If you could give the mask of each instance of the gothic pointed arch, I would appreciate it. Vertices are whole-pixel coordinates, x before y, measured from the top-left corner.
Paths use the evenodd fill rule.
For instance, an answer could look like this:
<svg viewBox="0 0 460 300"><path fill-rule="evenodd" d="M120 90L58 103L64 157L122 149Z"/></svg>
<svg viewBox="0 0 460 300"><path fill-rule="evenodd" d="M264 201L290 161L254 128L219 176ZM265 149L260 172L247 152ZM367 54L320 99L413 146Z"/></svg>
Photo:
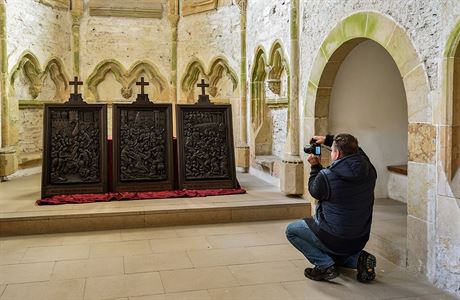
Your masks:
<svg viewBox="0 0 460 300"><path fill-rule="evenodd" d="M153 85L157 90L158 94L164 91L167 87L167 81L161 74L157 67L152 63L148 61L144 60L142 61L138 61L133 64L127 74L126 81L126 86L125 88L127 93L132 94L132 88L135 84L138 79L142 74L146 74L149 82L153 83Z"/></svg>
<svg viewBox="0 0 460 300"><path fill-rule="evenodd" d="M268 63L270 67L270 71L268 73L268 77L267 79L268 83L268 87L273 93L277 95L281 95L282 83L281 78L284 71L287 75L288 81L288 87L283 87L289 89L289 64L287 61L281 42L277 39L273 44L271 48ZM288 97L290 92L287 92Z"/></svg>
<svg viewBox="0 0 460 300"><path fill-rule="evenodd" d="M193 91L195 87L195 83L198 81L199 77L200 74L205 77L205 80L208 80L205 69L204 65L199 59L195 58L187 65L187 66L183 77L181 81L181 85L182 91L188 94Z"/></svg>
<svg viewBox="0 0 460 300"><path fill-rule="evenodd" d="M254 60L251 73L251 118L252 124L254 128L258 128L262 124L264 116L265 92L265 82L267 75L266 68L267 70L267 59L263 47L258 47L255 52Z"/></svg>
<svg viewBox="0 0 460 300"><path fill-rule="evenodd" d="M122 85L122 94L126 99L126 96L130 97L129 93L125 91L126 82L125 75L127 72L122 64L116 60L112 59L108 59L101 62L96 66L94 70L89 76L87 80L86 86L90 93L88 98L92 100L99 100L100 98L97 88L100 83L104 81L108 73L110 72L114 75L116 80Z"/></svg>
<svg viewBox="0 0 460 300"><path fill-rule="evenodd" d="M238 85L238 80L236 72L229 66L227 59L221 56L217 56L219 57L214 58L212 62L208 73L210 88L210 95L215 97L217 93L217 85L226 73L232 82L233 87L233 91L235 91Z"/></svg>
<svg viewBox="0 0 460 300"><path fill-rule="evenodd" d="M69 86L69 77L66 71L63 63L61 59L54 57L47 62L42 77L44 77L48 74L53 82L54 83L56 92L55 93L54 100L63 100L66 98L66 94ZM42 83L44 79L43 78Z"/></svg>
<svg viewBox="0 0 460 300"><path fill-rule="evenodd" d="M440 120L442 124L441 129L441 161L446 177L450 184L453 193L457 198L460 197L460 74L460 22L458 22L450 35L446 44L443 59L443 74L445 82L442 92L442 104Z"/></svg>
<svg viewBox="0 0 460 300"><path fill-rule="evenodd" d="M25 51L20 57L16 65L12 69L10 79L10 83L13 90L14 90L15 81L21 71L24 75L29 85L29 92L33 99L36 99L40 93L42 84L41 79L42 70L38 59L33 53L29 51Z"/></svg>

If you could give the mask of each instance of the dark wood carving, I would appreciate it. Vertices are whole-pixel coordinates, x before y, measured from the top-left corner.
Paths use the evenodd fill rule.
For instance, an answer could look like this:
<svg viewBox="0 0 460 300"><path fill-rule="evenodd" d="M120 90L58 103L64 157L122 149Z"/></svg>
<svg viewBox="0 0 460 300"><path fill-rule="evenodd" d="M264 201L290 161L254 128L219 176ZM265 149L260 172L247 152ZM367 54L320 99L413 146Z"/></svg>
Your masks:
<svg viewBox="0 0 460 300"><path fill-rule="evenodd" d="M178 135L179 188L192 189L225 188L237 188L235 165L232 123L231 105L216 105L210 104L207 95L201 95L198 104L192 105L177 105L177 137ZM201 88L207 87L202 80Z"/></svg>
<svg viewBox="0 0 460 300"><path fill-rule="evenodd" d="M149 191L170 190L174 189L174 169L172 139L172 104L154 104L148 100L148 96L144 92L144 86L149 84L141 80L142 93L138 95L137 101L132 104L114 104L113 113L113 190L118 192L125 191Z"/></svg>
<svg viewBox="0 0 460 300"><path fill-rule="evenodd" d="M46 104L44 115L44 133L42 179L42 198L54 195L84 193L102 193L107 191L107 171L106 154L107 132L106 105L87 105L78 92L78 86L83 84L75 78L75 82L69 82L75 86L75 92L70 97L69 101L63 104Z"/></svg>

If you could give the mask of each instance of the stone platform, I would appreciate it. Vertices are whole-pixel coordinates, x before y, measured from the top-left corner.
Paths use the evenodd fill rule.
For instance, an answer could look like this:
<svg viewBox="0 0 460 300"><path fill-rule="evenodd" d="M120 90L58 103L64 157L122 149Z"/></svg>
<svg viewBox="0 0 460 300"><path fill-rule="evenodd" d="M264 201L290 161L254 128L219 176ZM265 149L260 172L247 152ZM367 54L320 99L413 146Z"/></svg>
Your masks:
<svg viewBox="0 0 460 300"><path fill-rule="evenodd" d="M52 206L37 206L34 201L40 198L40 174L14 179L0 184L0 236L88 231L167 226L240 222L304 218L310 214L310 203L302 198L287 197L275 187L249 174L243 173L237 173L238 179L242 187L247 190L247 194L210 197L123 201L83 204L71 204Z"/></svg>

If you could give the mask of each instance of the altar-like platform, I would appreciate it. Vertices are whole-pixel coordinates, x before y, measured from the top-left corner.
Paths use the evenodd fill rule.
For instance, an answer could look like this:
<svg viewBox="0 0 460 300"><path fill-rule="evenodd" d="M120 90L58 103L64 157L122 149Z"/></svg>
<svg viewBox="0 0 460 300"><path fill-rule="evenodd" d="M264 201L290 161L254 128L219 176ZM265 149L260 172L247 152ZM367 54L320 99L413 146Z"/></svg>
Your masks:
<svg viewBox="0 0 460 300"><path fill-rule="evenodd" d="M0 236L87 231L181 225L223 223L301 218L310 215L310 204L307 200L296 197L288 197L279 191L279 188L246 173L238 173L237 176L241 186L247 190L246 194L197 198L186 198L143 200L119 201L100 203L78 204L70 204L50 206L36 206L35 201L40 198L40 186L41 174L18 178L0 184Z"/></svg>

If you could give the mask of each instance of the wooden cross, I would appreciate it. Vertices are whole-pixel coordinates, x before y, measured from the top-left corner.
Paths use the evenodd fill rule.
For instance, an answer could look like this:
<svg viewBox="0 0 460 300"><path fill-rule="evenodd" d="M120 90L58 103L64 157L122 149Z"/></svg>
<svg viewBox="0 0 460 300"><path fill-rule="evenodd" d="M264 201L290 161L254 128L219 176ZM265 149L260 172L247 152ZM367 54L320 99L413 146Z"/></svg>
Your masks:
<svg viewBox="0 0 460 300"><path fill-rule="evenodd" d="M78 81L78 77L76 75L74 78L74 81L70 81L69 84L74 86L74 94L78 94L78 87L79 85L83 85L83 82L82 81Z"/></svg>
<svg viewBox="0 0 460 300"><path fill-rule="evenodd" d="M141 95L145 95L144 91L144 87L149 85L149 82L145 82L144 79L144 77L141 77L141 81L140 82L136 82L136 85L141 86Z"/></svg>
<svg viewBox="0 0 460 300"><path fill-rule="evenodd" d="M197 84L198 87L201 87L202 93L201 97L202 96L206 96L206 92L205 91L206 87L209 87L209 84L206 84L204 79L202 79L201 82L201 84Z"/></svg>

